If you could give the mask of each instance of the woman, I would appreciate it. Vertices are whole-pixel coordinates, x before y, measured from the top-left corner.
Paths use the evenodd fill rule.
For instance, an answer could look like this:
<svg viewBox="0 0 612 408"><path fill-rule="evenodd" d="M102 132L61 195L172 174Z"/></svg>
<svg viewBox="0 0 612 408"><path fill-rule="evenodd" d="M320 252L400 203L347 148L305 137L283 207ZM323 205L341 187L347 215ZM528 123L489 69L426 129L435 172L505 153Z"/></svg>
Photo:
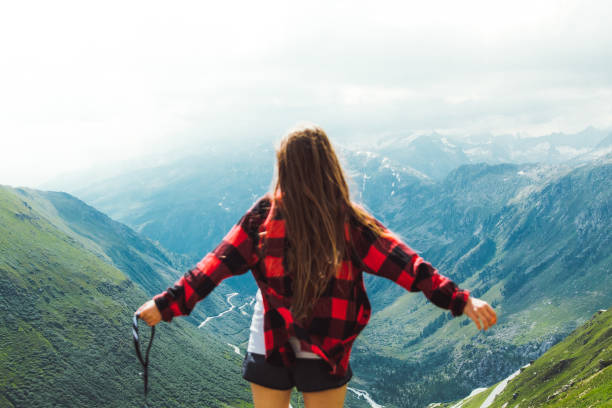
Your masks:
<svg viewBox="0 0 612 408"><path fill-rule="evenodd" d="M486 330L496 322L496 314L486 302L471 297L414 252L361 207L351 202L343 171L325 132L316 125L291 131L283 140L277 152L277 180L272 193L260 198L230 231L218 246L172 286L140 307L140 316L150 327L163 320L169 323L174 316L186 315L225 278L251 271L259 287L247 353L243 365L243 377L251 383L255 407L286 408L294 385L302 394L307 408L342 407L348 383L352 375L349 360L352 344L369 320L370 306L363 283L362 271L390 279L410 291L422 291L431 302L457 316L464 313L474 321L478 328Z"/></svg>

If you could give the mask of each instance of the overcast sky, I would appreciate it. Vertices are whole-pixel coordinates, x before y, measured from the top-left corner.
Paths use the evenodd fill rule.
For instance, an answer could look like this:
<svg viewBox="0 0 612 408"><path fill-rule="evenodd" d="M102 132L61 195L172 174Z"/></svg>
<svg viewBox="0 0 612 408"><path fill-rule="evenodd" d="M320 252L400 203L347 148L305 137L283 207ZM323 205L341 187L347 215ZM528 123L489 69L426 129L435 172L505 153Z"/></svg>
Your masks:
<svg viewBox="0 0 612 408"><path fill-rule="evenodd" d="M0 184L35 186L62 173L167 150L181 149L195 141L210 143L258 138L276 139L297 120L308 120L321 124L331 137L341 141L384 135L434 131L457 135L486 132L540 135L556 131L576 132L590 125L602 128L612 127L612 1L597 1L377 1L263 1L93 2L81 1L2 2L0 12Z"/></svg>

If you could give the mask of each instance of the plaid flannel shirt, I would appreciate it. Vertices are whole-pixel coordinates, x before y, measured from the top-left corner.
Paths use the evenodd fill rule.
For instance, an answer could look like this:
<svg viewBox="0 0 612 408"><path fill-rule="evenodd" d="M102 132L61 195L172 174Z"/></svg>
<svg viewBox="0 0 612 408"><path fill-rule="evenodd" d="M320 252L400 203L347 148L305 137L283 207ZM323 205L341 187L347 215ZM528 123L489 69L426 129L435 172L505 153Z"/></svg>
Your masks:
<svg viewBox="0 0 612 408"><path fill-rule="evenodd" d="M364 271L387 278L413 292L421 291L435 305L450 310L453 316L461 315L470 291L459 289L454 282L438 273L436 269L398 239L383 226L385 233L379 237L353 219L346 224L346 233L353 249L343 262L306 321L296 323L291 313L291 278L284 266L283 256L286 245L284 222L279 212L272 209L272 201L267 195L256 202L223 239L220 244L168 289L153 298L165 322L170 322L174 316L186 315L225 278L246 273L250 268L262 293L264 309L264 333L267 361L273 364L289 366L295 361L295 355L288 338L296 335L303 350L315 353L328 363L332 375L343 376L347 370L352 344L369 321L371 309L365 290L362 273Z"/></svg>

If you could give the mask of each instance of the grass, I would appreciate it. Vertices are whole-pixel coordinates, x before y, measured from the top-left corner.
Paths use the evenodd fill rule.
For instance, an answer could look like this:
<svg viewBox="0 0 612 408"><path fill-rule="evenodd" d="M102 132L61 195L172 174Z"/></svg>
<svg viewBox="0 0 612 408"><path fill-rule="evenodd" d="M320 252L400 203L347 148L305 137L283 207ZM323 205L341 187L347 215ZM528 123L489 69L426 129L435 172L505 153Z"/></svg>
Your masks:
<svg viewBox="0 0 612 408"><path fill-rule="evenodd" d="M605 367L599 361L612 363L612 308L607 311L596 315L569 335L566 339L554 346L508 384L506 388L496 399L493 406L500 407L506 402L520 406L580 407L599 406L612 406L612 364Z"/></svg>
<svg viewBox="0 0 612 408"><path fill-rule="evenodd" d="M608 311L597 314L544 354L512 380L494 401L491 407L564 407L612 407L612 354L612 307ZM461 408L478 408L498 384L494 384L486 390L463 401ZM601 368L600 361L608 362L609 366ZM452 407L457 401L447 405Z"/></svg>
<svg viewBox="0 0 612 408"><path fill-rule="evenodd" d="M142 402L142 382L131 336L131 317L134 310L150 297L121 271L56 227L12 189L0 187L0 406L35 406L108 407L139 406ZM226 352L226 345L180 318L170 324L160 323L151 353L150 382L150 403L154 406L188 407L199 405L214 407L251 405L249 386L240 376L241 357ZM140 331L145 345L149 331L146 326Z"/></svg>

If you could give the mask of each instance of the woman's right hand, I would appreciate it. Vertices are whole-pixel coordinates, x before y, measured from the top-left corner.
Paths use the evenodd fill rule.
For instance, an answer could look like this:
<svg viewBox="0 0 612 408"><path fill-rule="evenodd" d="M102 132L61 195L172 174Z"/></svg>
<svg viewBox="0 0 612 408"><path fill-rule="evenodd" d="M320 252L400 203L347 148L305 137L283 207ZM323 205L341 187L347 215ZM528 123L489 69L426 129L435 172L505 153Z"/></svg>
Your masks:
<svg viewBox="0 0 612 408"><path fill-rule="evenodd" d="M151 299L139 307L135 314L140 313L139 317L144 321L150 326L154 326L162 320L162 316L153 299Z"/></svg>
<svg viewBox="0 0 612 408"><path fill-rule="evenodd" d="M479 330L483 329L486 330L497 322L497 315L491 306L485 301L480 299L474 298L470 296L464 308L463 313L473 320Z"/></svg>

